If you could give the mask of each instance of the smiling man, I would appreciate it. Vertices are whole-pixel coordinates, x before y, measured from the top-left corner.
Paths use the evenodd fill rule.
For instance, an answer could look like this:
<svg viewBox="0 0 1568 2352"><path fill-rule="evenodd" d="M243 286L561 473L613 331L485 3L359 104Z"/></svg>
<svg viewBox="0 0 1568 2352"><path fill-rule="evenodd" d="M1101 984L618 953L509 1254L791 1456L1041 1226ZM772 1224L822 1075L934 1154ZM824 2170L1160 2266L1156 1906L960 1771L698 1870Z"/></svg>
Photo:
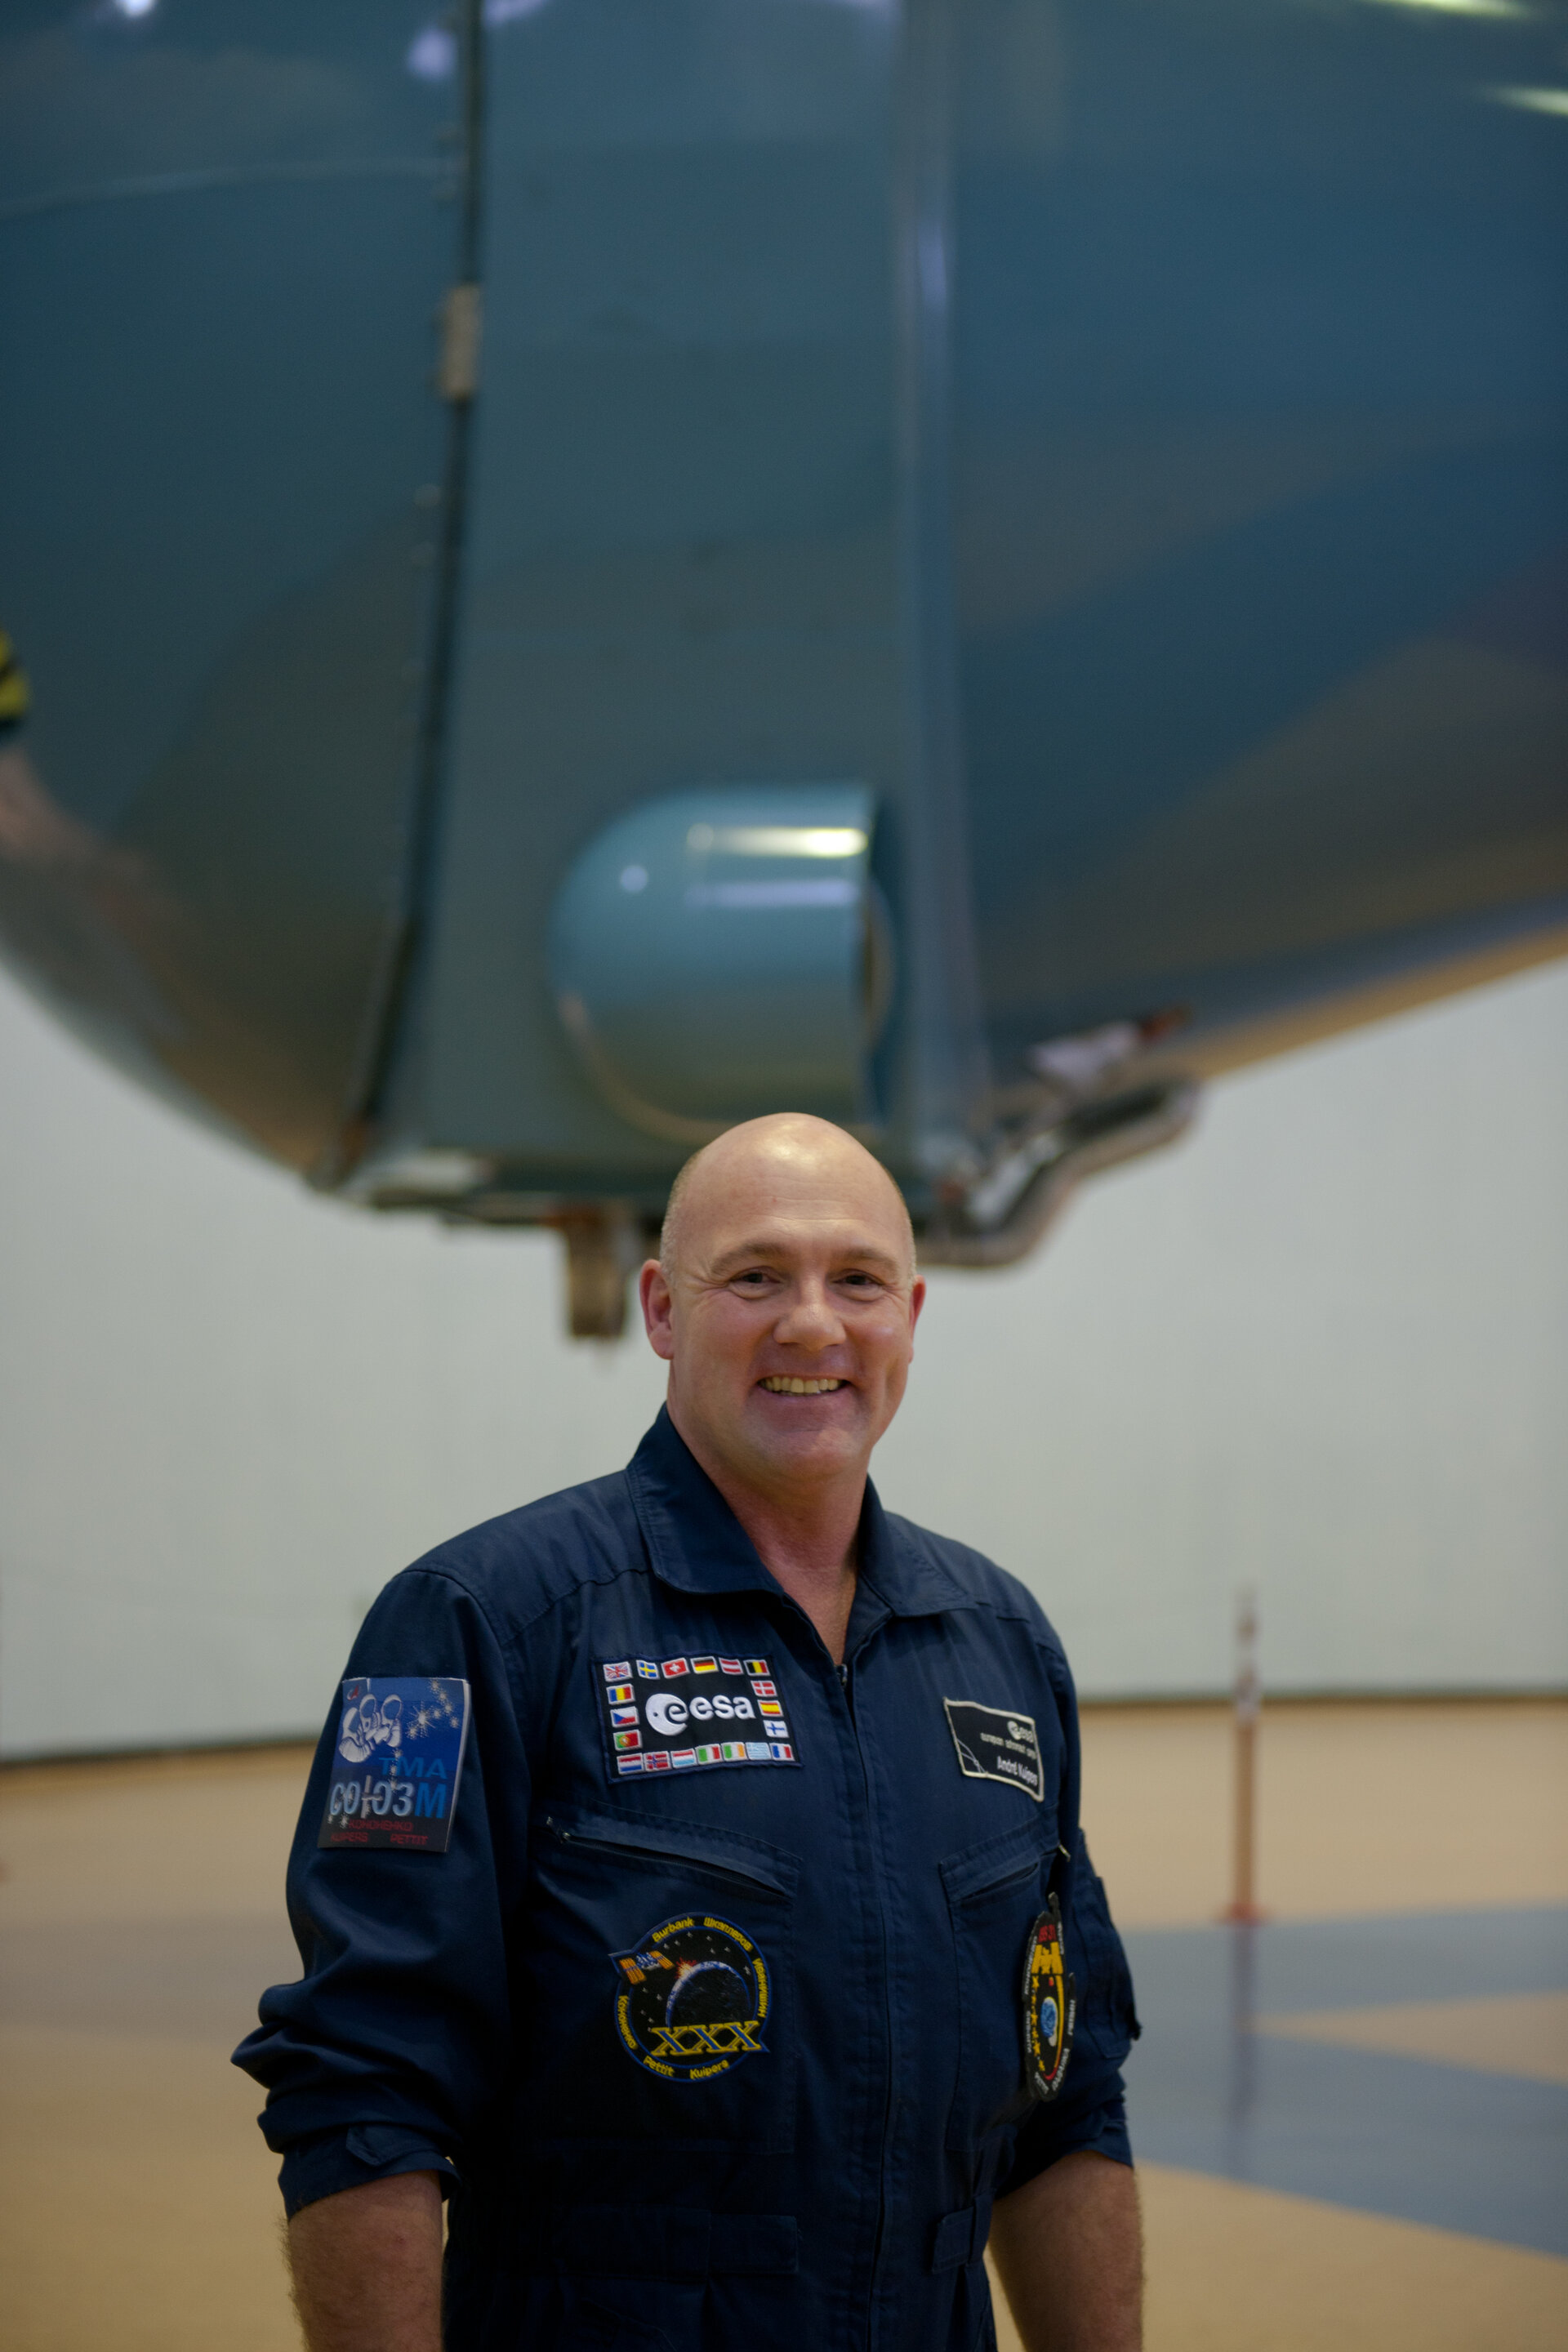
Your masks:
<svg viewBox="0 0 1568 2352"><path fill-rule="evenodd" d="M290 1910L305 1974L268 1992L238 2061L269 2090L262 2127L280 2153L297 2300L310 2352L979 2352L994 2341L983 2256L988 2238L1027 2352L1134 2352L1140 2341L1139 2221L1118 2069L1136 2029L1125 1962L1078 1827L1079 1747L1071 1680L1057 1637L1026 1591L978 1554L884 1513L867 1475L870 1454L902 1401L922 1298L907 1213L886 1171L849 1136L818 1119L786 1114L731 1129L687 1164L640 1287L649 1342L669 1368L666 1407L626 1472L535 1503L440 1548L392 1581L365 1622L318 1750L290 1866Z"/></svg>

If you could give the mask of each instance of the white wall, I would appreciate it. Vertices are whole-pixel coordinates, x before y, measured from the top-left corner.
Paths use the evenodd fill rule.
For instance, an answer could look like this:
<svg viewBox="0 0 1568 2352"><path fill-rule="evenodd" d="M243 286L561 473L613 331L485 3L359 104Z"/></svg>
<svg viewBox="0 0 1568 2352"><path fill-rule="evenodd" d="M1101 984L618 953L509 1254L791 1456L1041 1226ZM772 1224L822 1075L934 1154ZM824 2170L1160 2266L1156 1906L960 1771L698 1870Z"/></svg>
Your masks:
<svg viewBox="0 0 1568 2352"><path fill-rule="evenodd" d="M1215 1689L1228 1676L1231 1596L1246 1578L1261 1586L1266 1675L1278 1687L1568 1685L1568 971L1558 967L1294 1057L1216 1088L1195 1141L1086 1191L1043 1256L1007 1276L936 1277L906 1411L879 1454L878 1480L892 1505L990 1549L1042 1594L1091 1694ZM359 1612L385 1575L453 1528L624 1460L658 1402L658 1368L638 1339L609 1352L562 1339L554 1246L543 1238L457 1234L349 1213L188 1126L89 1059L6 982L0 986L0 1752L265 1736L318 1725Z"/></svg>

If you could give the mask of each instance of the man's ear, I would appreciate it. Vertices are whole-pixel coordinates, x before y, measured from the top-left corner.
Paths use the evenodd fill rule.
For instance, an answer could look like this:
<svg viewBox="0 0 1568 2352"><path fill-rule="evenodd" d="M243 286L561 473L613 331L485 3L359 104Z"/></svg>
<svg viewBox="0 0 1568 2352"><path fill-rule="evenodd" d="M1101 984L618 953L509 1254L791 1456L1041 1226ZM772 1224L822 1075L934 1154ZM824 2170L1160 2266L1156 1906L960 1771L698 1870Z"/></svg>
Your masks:
<svg viewBox="0 0 1568 2352"><path fill-rule="evenodd" d="M638 1289L647 1333L653 1350L663 1360L669 1361L673 1359L672 1298L668 1281L659 1259L652 1258L645 1262L639 1276Z"/></svg>

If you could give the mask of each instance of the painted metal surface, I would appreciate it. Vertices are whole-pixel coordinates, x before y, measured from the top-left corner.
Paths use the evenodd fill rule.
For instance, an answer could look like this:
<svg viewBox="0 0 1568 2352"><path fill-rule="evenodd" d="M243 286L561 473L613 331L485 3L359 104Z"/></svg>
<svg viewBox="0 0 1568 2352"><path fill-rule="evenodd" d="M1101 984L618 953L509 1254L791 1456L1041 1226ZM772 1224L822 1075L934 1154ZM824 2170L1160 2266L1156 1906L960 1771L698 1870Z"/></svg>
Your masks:
<svg viewBox="0 0 1568 2352"><path fill-rule="evenodd" d="M252 0L133 10L18 1L0 26L0 240L5 287L0 362L0 510L4 621L32 688L27 720L0 750L0 925L16 966L116 1058L298 1166L309 1166L338 1131L402 865L447 424L431 387L435 310L455 271L454 93L405 69L424 12L395 0L349 0L331 9Z"/></svg>
<svg viewBox="0 0 1568 2352"><path fill-rule="evenodd" d="M1568 327L1560 296L1568 161L1562 5L1489 0L471 0L447 20L396 0L260 7L255 0L30 0L0 30L0 241L8 278L0 493L6 625L33 692L0 742L0 929L15 964L110 1052L296 1165L372 1201L636 1236L695 1133L746 1107L794 1101L814 910L721 1055L676 1005L637 1050L653 1093L584 1049L558 966L575 872L681 795L864 790L895 978L887 1021L837 1094L904 1183L931 1254L986 1262L1026 1244L1075 1173L1178 1130L1192 1075L1568 940ZM724 984L712 908L693 957Z"/></svg>
<svg viewBox="0 0 1568 2352"><path fill-rule="evenodd" d="M1032 1041L1173 1002L1214 1030L1512 931L1561 921L1567 872L1568 320L1561 299L1568 120L1541 109L1563 82L1561 15L1528 7L1081 5L1051 18L1020 0L988 0L957 180L956 440L959 634L977 917L991 1047L1004 1073Z"/></svg>
<svg viewBox="0 0 1568 2352"><path fill-rule="evenodd" d="M847 1125L876 1124L870 1061L891 990L890 961L869 875L874 805L864 786L752 787L682 794L635 810L595 838L574 865L556 898L550 957L557 1009L592 1081L626 1123L666 1141L695 1148L737 1120L763 1114L780 1100Z"/></svg>

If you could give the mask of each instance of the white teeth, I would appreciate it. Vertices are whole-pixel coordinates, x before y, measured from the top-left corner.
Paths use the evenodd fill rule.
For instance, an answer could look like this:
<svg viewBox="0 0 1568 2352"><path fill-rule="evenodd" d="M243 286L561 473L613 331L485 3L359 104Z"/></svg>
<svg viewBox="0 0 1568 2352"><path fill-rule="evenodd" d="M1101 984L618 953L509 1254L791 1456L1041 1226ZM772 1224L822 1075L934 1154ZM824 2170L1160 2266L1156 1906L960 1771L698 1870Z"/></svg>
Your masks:
<svg viewBox="0 0 1568 2352"><path fill-rule="evenodd" d="M773 1393L798 1395L813 1395L835 1391L846 1383L838 1378L805 1379L790 1376L767 1376L761 1384Z"/></svg>

